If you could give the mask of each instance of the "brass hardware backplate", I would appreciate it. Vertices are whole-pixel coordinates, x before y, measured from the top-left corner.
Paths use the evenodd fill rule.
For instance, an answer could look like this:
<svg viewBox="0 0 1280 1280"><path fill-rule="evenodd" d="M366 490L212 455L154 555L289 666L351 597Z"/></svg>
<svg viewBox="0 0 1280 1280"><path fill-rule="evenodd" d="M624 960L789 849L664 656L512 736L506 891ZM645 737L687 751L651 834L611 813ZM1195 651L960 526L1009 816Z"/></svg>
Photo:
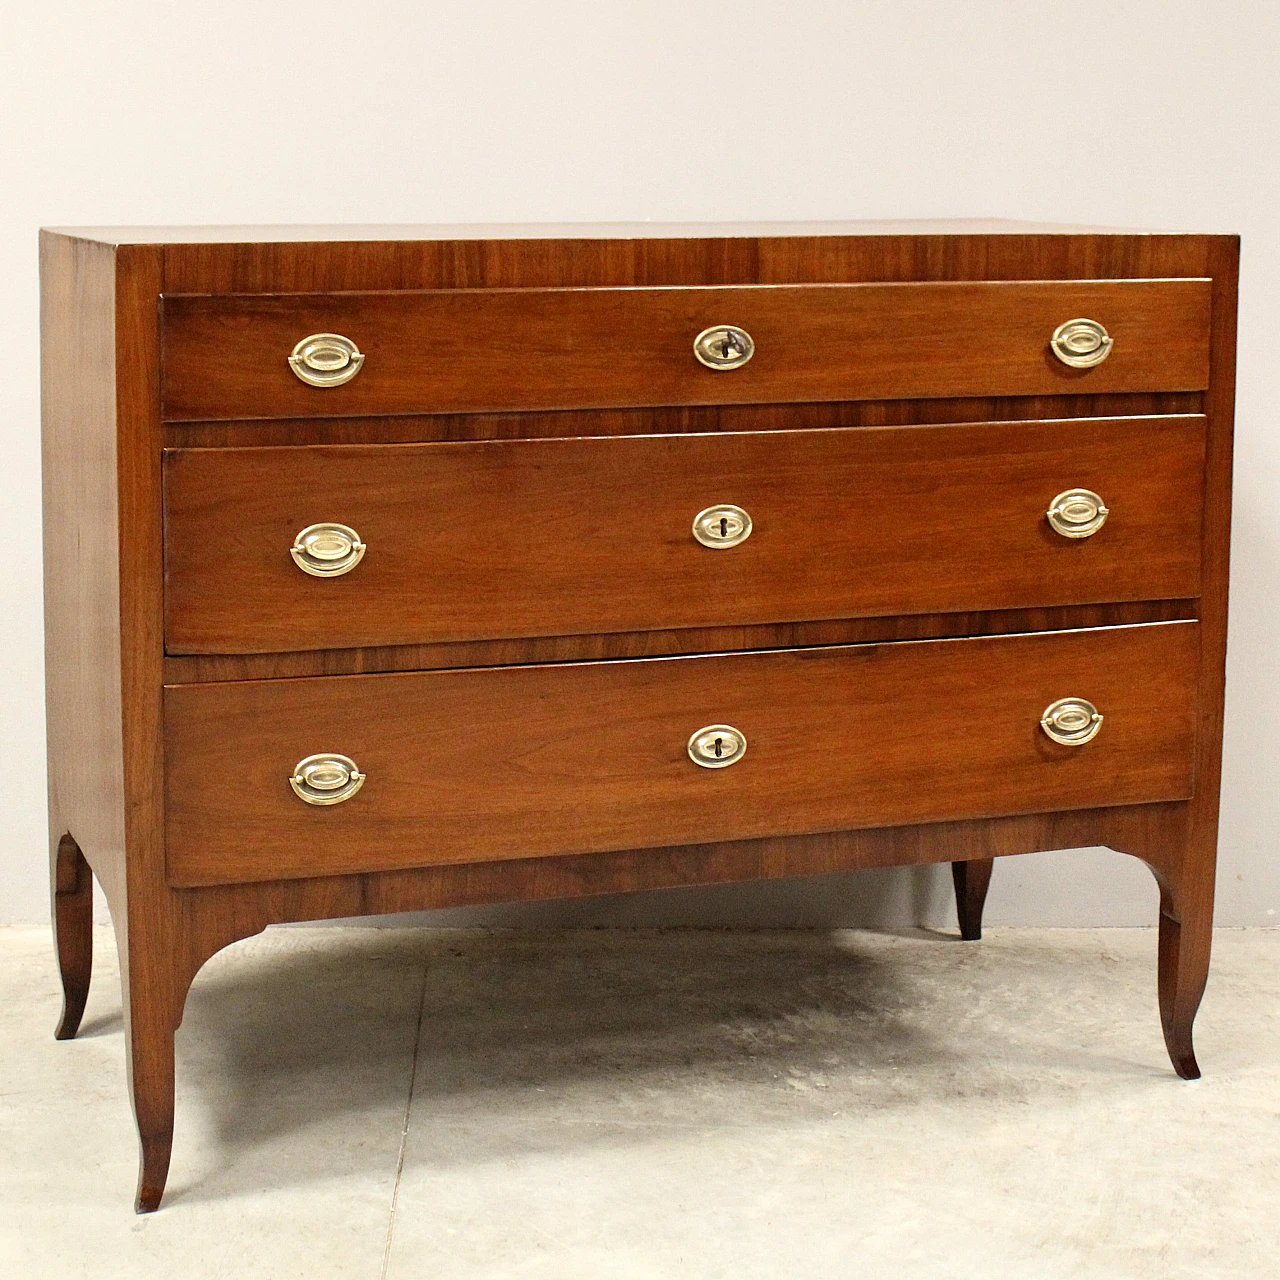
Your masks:
<svg viewBox="0 0 1280 1280"><path fill-rule="evenodd" d="M746 331L736 326L726 325L715 325L704 330L695 337L693 347L695 356L703 365L713 370L722 371L740 368L752 358L755 348L754 341Z"/></svg>
<svg viewBox="0 0 1280 1280"><path fill-rule="evenodd" d="M309 335L297 343L288 359L290 367L298 378L309 385L324 388L337 386L352 380L360 370L365 359L354 342L342 335L327 333Z"/></svg>
<svg viewBox="0 0 1280 1280"><path fill-rule="evenodd" d="M310 805L321 806L334 805L348 800L360 790L366 777L348 756L332 753L320 753L300 760L289 779L291 788L298 797Z"/></svg>
<svg viewBox="0 0 1280 1280"><path fill-rule="evenodd" d="M686 749L692 761L701 767L713 769L725 768L740 761L745 754L747 745L746 736L739 730L729 725L717 724L698 729L689 739Z"/></svg>
<svg viewBox="0 0 1280 1280"><path fill-rule="evenodd" d="M1082 745L1093 739L1101 728L1104 717L1090 701L1075 697L1066 697L1055 701L1046 708L1040 722L1042 729L1053 740L1063 745L1074 746Z"/></svg>
<svg viewBox="0 0 1280 1280"><path fill-rule="evenodd" d="M289 551L297 566L310 575L320 577L336 577L351 571L362 559L367 548L353 528L338 523L318 523L305 528L298 533Z"/></svg>
<svg viewBox="0 0 1280 1280"><path fill-rule="evenodd" d="M1063 323L1054 331L1050 343L1053 353L1062 363L1075 368L1089 368L1102 363L1110 354L1113 342L1105 327L1097 321L1085 318L1077 318Z"/></svg>
<svg viewBox="0 0 1280 1280"><path fill-rule="evenodd" d="M1061 536L1073 539L1080 539L1090 537L1103 527L1110 512L1096 492L1086 489L1071 489L1055 495L1046 514L1051 527Z"/></svg>
<svg viewBox="0 0 1280 1280"><path fill-rule="evenodd" d="M694 518L692 529L694 538L703 545L713 549L723 549L739 545L751 535L753 525L751 517L743 508L730 504L719 504L700 511Z"/></svg>

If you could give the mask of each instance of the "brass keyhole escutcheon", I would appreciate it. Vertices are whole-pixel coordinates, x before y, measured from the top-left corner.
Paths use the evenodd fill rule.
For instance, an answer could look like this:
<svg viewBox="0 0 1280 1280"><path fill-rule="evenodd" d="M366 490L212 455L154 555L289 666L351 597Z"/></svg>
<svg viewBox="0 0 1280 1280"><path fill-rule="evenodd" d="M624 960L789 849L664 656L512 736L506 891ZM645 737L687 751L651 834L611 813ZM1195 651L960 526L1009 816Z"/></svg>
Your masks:
<svg viewBox="0 0 1280 1280"><path fill-rule="evenodd" d="M749 333L739 327L730 325L715 325L704 330L695 337L693 346L695 357L707 368L718 371L730 370L742 367L752 358L756 346Z"/></svg>
<svg viewBox="0 0 1280 1280"><path fill-rule="evenodd" d="M690 736L687 746L688 755L694 763L704 768L715 769L727 767L740 761L745 754L747 744L745 736L741 731L729 725L719 724L703 727Z"/></svg>
<svg viewBox="0 0 1280 1280"><path fill-rule="evenodd" d="M713 549L723 549L739 545L751 535L753 524L750 516L743 508L730 504L719 504L700 511L694 518L692 529L694 538L703 545Z"/></svg>

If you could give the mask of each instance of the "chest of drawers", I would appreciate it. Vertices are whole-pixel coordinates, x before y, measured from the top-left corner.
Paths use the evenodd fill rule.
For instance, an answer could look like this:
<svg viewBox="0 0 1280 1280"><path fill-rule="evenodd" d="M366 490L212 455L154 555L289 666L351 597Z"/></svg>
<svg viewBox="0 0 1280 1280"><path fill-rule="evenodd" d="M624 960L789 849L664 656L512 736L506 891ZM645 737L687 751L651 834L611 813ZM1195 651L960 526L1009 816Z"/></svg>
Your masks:
<svg viewBox="0 0 1280 1280"><path fill-rule="evenodd" d="M1234 237L1089 231L999 224L680 226L46 231L41 280L52 904L65 999L58 1037L75 1036L90 979L92 876L102 883L120 938L131 1087L141 1143L140 1212L158 1207L168 1170L174 1114L174 1035L193 976L215 951L272 923L927 862L952 864L962 935L975 939L995 857L1098 844L1145 860L1159 884L1159 1012L1178 1074L1198 1075L1190 1034L1210 955L1225 647L1237 241Z"/></svg>

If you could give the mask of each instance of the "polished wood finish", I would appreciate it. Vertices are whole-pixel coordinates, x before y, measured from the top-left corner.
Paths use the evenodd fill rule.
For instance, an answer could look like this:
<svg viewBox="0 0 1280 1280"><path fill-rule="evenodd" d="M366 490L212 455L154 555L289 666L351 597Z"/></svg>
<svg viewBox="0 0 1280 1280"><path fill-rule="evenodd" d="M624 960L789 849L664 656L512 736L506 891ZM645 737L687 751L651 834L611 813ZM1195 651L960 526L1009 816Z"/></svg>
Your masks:
<svg viewBox="0 0 1280 1280"><path fill-rule="evenodd" d="M63 1008L54 1037L61 1040L74 1038L82 1020L90 984L92 969L93 882L91 869L70 835L64 835L59 842L52 878L53 899L52 912L55 946L64 996Z"/></svg>
<svg viewBox="0 0 1280 1280"><path fill-rule="evenodd" d="M434 441L500 440L727 432L795 431L842 427L870 427L1107 417L1168 416L1203 413L1204 392L1131 393L840 401L821 403L671 406L565 411L302 418L165 424L165 444L171 448L217 448L293 445L424 443Z"/></svg>
<svg viewBox="0 0 1280 1280"><path fill-rule="evenodd" d="M164 663L165 684L439 669L665 656L682 654L959 637L1125 625L1195 618L1197 601L1186 599L943 614L928 614L723 627L415 645L250 654L168 655Z"/></svg>
<svg viewBox="0 0 1280 1280"><path fill-rule="evenodd" d="M1185 798L1191 794L1196 623L1169 623L1144 628L641 661L175 687L166 692L167 849L172 882L191 885L691 842ZM286 785L296 761L326 750L350 756L369 779L357 795L338 806L308 807ZM1082 749L1052 743L1038 726L1046 705L1072 693L1090 698L1106 716L1104 731ZM730 724L747 735L748 753L729 769L700 769L685 753L690 734L707 724Z"/></svg>
<svg viewBox="0 0 1280 1280"><path fill-rule="evenodd" d="M976 282L655 288L501 289L274 296L167 296L164 300L164 416L169 420L503 410L1006 394L1050 394L1078 388L1098 392L1203 389L1208 383L1209 280L1128 280L1095 282ZM285 360L301 339L322 331L349 337L367 358L357 376L341 386L317 388L297 379ZM1049 351L1049 339L1060 324L1081 315L1101 321L1116 340L1108 360L1091 370L1067 367ZM757 345L751 362L733 370L708 370L692 354L695 335L719 323L748 330Z"/></svg>
<svg viewBox="0 0 1280 1280"><path fill-rule="evenodd" d="M45 582L44 605L52 881L57 884L61 842L72 828L108 894L123 907L125 822L122 768L123 742L121 671L122 653L118 599L122 569L118 536L117 468L120 462L115 428L115 351L113 314L116 263L111 252L99 245L47 236L41 239L42 305L42 379Z"/></svg>
<svg viewBox="0 0 1280 1280"><path fill-rule="evenodd" d="M1006 224L519 228L85 230L46 234L42 240L51 848L51 875L72 897L63 836L70 836L106 890L121 947L131 1089L142 1143L138 1208L154 1209L162 1194L173 1131L173 1039L190 981L213 952L272 923L916 863L972 861L1044 849L1104 845L1145 860L1160 882L1160 1010L1169 1052L1180 1075L1198 1074L1190 1033L1209 963L1224 668L1238 240L1221 236L1144 234ZM1198 598L1022 610L631 632L252 655L164 656L161 457L164 446L379 444L414 441L660 434L1204 412L1207 422ZM725 645L832 643L899 636L1060 625L1069 613L1097 611L1089 626L1193 615L1198 621L1194 789L1189 799L797 835L477 862L189 888L170 884L164 838L163 683L369 670L708 651ZM1137 393L1113 393L1089 373L1072 382L1037 383L1034 396L1005 381L969 401L945 395L905 401L901 379L881 398L806 404L628 407L565 413L346 415L324 391L294 418L271 420L260 403L241 416L220 405L217 422L162 422L160 299L184 295L302 295L415 291L975 282L1167 280L1211 294L1208 383L1154 383ZM732 374L706 374L720 386L751 369Z"/></svg>
<svg viewBox="0 0 1280 1280"><path fill-rule="evenodd" d="M113 253L95 242L44 233L41 240L46 579L46 675L48 689L51 829L55 885L64 836L70 836L101 882L116 925L123 981L127 1068L140 1142L138 1210L157 1208L167 1174L173 1123L174 1036L186 991L169 960L180 923L164 880L161 800L162 560L160 486L159 347L155 304L161 290L161 254L154 248L119 247Z"/></svg>
<svg viewBox="0 0 1280 1280"><path fill-rule="evenodd" d="M967 941L981 940L983 911L995 861L990 858L976 858L968 861L953 861L952 869L959 927L962 938Z"/></svg>
<svg viewBox="0 0 1280 1280"><path fill-rule="evenodd" d="M995 609L1198 596L1204 419L1191 417L925 427L354 447L171 451L166 458L166 645L169 653L282 651ZM331 580L309 576L287 554L298 531L325 520L354 528L369 549L353 571ZM1101 531L1087 539L1067 539L1050 529L1044 513L1057 493L1081 486L1102 492L1111 513ZM749 511L754 531L739 547L708 549L690 531L696 513L725 501Z"/></svg>
<svg viewBox="0 0 1280 1280"><path fill-rule="evenodd" d="M1215 278L1214 245L1239 242L1234 237L1093 230L996 221L983 223L631 224L504 228L500 225L417 228L250 227L70 229L60 235L136 252L146 247L158 254L165 294L265 294L335 292L388 290L896 282Z"/></svg>
<svg viewBox="0 0 1280 1280"><path fill-rule="evenodd" d="M1206 633L1202 642L1200 676L1201 704L1197 737L1196 794L1189 808L1186 836L1180 843L1177 873L1161 875L1159 978L1160 1009L1167 1048L1179 1076L1190 1080L1201 1076L1192 1045L1192 1026L1206 983L1210 958L1219 807L1226 651L1239 242L1224 236L1210 242L1210 262L1216 280L1212 318L1214 374L1207 407L1212 425L1205 468L1204 579L1199 609Z"/></svg>

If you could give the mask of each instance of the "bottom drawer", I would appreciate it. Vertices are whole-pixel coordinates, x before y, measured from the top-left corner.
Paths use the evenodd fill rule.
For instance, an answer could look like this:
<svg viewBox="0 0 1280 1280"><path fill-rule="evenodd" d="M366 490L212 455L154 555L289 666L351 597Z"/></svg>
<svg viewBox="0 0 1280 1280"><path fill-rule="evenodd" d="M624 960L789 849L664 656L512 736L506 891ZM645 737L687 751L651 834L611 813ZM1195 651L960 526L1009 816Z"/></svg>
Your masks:
<svg viewBox="0 0 1280 1280"><path fill-rule="evenodd" d="M1193 784L1197 623L1180 622L1082 631L627 661L176 686L165 689L167 859L173 884L201 885L733 839L1188 798ZM1060 745L1040 725L1047 707L1062 698L1088 699L1104 717L1097 734L1081 745ZM329 752L351 759L361 777L344 785L340 767L298 771L299 762ZM692 734L723 725L704 737L700 766ZM745 736L745 752L726 766L738 743L730 728Z"/></svg>

